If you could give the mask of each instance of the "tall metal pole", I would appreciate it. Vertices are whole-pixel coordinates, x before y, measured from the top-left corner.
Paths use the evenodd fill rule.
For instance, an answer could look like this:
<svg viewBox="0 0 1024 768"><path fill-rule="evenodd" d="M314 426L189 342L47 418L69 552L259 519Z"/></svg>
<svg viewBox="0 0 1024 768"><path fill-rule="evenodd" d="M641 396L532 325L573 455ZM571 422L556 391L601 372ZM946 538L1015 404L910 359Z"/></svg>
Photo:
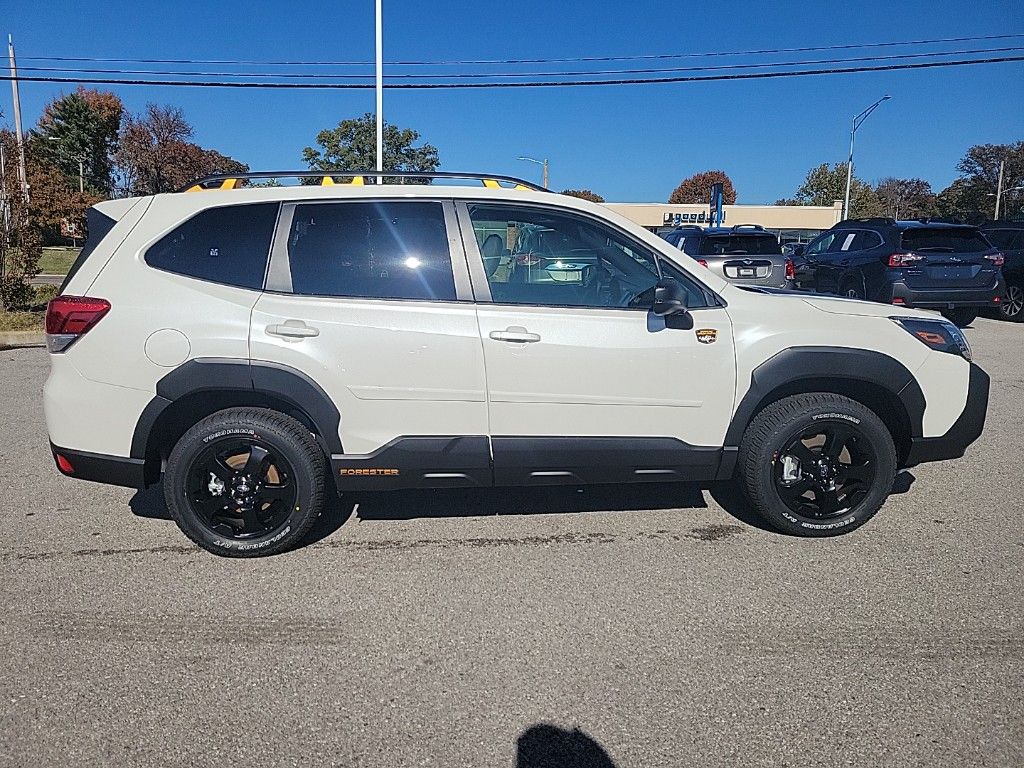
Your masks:
<svg viewBox="0 0 1024 768"><path fill-rule="evenodd" d="M1005 160L1000 160L995 206L994 219L999 220L1001 198L1002 194L1002 189Z"/></svg>
<svg viewBox="0 0 1024 768"><path fill-rule="evenodd" d="M888 95L884 95L852 119L850 149L847 166L847 175L843 214L844 219L849 218L850 210L850 195L852 179L853 162L855 133L860 126L875 109L883 102L892 98Z"/></svg>
<svg viewBox="0 0 1024 768"><path fill-rule="evenodd" d="M383 61L382 38L382 0L376 0L375 40L376 54L375 62L376 66L376 170L381 173L383 169ZM382 176L378 175L377 180L378 185L383 182Z"/></svg>
<svg viewBox="0 0 1024 768"><path fill-rule="evenodd" d="M856 129L856 120L854 119L852 126L850 140L850 146L847 167L847 176L846 181L843 214L842 219L849 219L850 194L851 188L855 135Z"/></svg>
<svg viewBox="0 0 1024 768"><path fill-rule="evenodd" d="M12 35L9 35L9 41L8 50L13 102L14 117L18 155L18 168L19 180L24 198L28 200L28 187L22 127L20 97L19 92L15 54Z"/></svg>
<svg viewBox="0 0 1024 768"><path fill-rule="evenodd" d="M84 162L82 157L78 157L79 171L79 181L80 193L84 193Z"/></svg>
<svg viewBox="0 0 1024 768"><path fill-rule="evenodd" d="M546 157L543 162L543 186L546 190L549 188L549 162Z"/></svg>

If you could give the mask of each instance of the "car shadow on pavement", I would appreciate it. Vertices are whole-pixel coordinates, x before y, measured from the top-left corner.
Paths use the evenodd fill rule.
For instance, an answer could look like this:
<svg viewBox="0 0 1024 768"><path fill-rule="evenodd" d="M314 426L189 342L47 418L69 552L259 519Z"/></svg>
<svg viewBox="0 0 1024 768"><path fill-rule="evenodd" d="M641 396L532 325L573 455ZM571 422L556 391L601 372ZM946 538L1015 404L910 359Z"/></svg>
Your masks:
<svg viewBox="0 0 1024 768"><path fill-rule="evenodd" d="M307 536L302 545L312 544L333 534L355 513L360 520L408 520L420 518L448 518L505 515L530 515L593 512L621 512L645 510L708 507L699 486L682 483L658 483L633 485L555 486L528 488L501 488L402 490L383 492L357 492L328 496L328 505ZM164 501L161 483L147 489L136 492L129 502L132 513L141 518L171 520Z"/></svg>
<svg viewBox="0 0 1024 768"><path fill-rule="evenodd" d="M517 738L516 768L616 768L615 763L601 745L588 735L578 729L566 730L549 724L539 723L528 728Z"/></svg>

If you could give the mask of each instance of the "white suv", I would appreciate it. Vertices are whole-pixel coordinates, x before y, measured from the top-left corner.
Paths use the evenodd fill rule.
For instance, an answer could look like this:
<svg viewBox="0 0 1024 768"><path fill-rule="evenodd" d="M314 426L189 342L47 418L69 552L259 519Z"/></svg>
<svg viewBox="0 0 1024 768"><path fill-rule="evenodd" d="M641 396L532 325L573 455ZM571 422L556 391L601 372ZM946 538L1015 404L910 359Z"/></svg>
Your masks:
<svg viewBox="0 0 1024 768"><path fill-rule="evenodd" d="M661 239L600 205L535 189L517 180L463 176L485 185L323 183L207 191L208 186L236 187L236 180L213 176L189 192L103 202L89 212L90 239L46 316L52 367L44 392L47 423L56 465L67 476L135 487L163 481L167 507L185 534L210 552L234 556L271 554L298 543L320 513L333 482L336 491L669 481L735 481L756 513L781 532L818 537L850 531L867 521L885 501L898 468L960 456L983 430L989 377L974 364L962 331L938 317L897 307L728 284Z"/></svg>

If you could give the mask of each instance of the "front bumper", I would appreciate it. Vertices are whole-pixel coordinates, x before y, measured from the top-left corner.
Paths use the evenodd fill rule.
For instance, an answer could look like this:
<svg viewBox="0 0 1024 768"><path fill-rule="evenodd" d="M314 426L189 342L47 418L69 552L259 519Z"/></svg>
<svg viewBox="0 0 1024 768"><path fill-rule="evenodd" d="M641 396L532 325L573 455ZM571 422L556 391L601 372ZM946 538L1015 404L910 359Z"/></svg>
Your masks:
<svg viewBox="0 0 1024 768"><path fill-rule="evenodd" d="M1001 277L992 285L983 289L963 289L917 290L910 288L902 281L892 282L888 301L906 306L939 309L951 309L963 307L999 307L999 300L1005 295L1005 284Z"/></svg>
<svg viewBox="0 0 1024 768"><path fill-rule="evenodd" d="M958 458L963 456L966 450L983 432L989 398L990 378L980 367L972 363L970 367L967 400L963 411L951 428L941 437L914 437L904 465L910 467L923 463Z"/></svg>

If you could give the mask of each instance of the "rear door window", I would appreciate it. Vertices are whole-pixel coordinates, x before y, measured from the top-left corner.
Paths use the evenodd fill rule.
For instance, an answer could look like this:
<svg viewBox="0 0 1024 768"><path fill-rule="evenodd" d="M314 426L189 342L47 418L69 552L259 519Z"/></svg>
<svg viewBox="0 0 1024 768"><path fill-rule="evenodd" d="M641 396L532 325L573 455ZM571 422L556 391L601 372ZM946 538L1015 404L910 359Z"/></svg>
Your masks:
<svg viewBox="0 0 1024 768"><path fill-rule="evenodd" d="M296 205L288 241L292 293L319 296L447 301L456 301L456 292L442 204L438 202L393 201L389 202L349 202Z"/></svg>
<svg viewBox="0 0 1024 768"><path fill-rule="evenodd" d="M1001 230L987 230L984 235L992 245L998 248L1008 250L1024 247L1024 230L1019 230L1003 229Z"/></svg>
<svg viewBox="0 0 1024 768"><path fill-rule="evenodd" d="M155 268L198 279L250 289L262 289L279 206L277 202L210 208L202 211L166 235L149 248L145 255L145 262Z"/></svg>
<svg viewBox="0 0 1024 768"><path fill-rule="evenodd" d="M948 253L975 253L989 250L991 246L977 229L966 227L961 228L922 228L903 230L901 241L901 246L909 251Z"/></svg>

